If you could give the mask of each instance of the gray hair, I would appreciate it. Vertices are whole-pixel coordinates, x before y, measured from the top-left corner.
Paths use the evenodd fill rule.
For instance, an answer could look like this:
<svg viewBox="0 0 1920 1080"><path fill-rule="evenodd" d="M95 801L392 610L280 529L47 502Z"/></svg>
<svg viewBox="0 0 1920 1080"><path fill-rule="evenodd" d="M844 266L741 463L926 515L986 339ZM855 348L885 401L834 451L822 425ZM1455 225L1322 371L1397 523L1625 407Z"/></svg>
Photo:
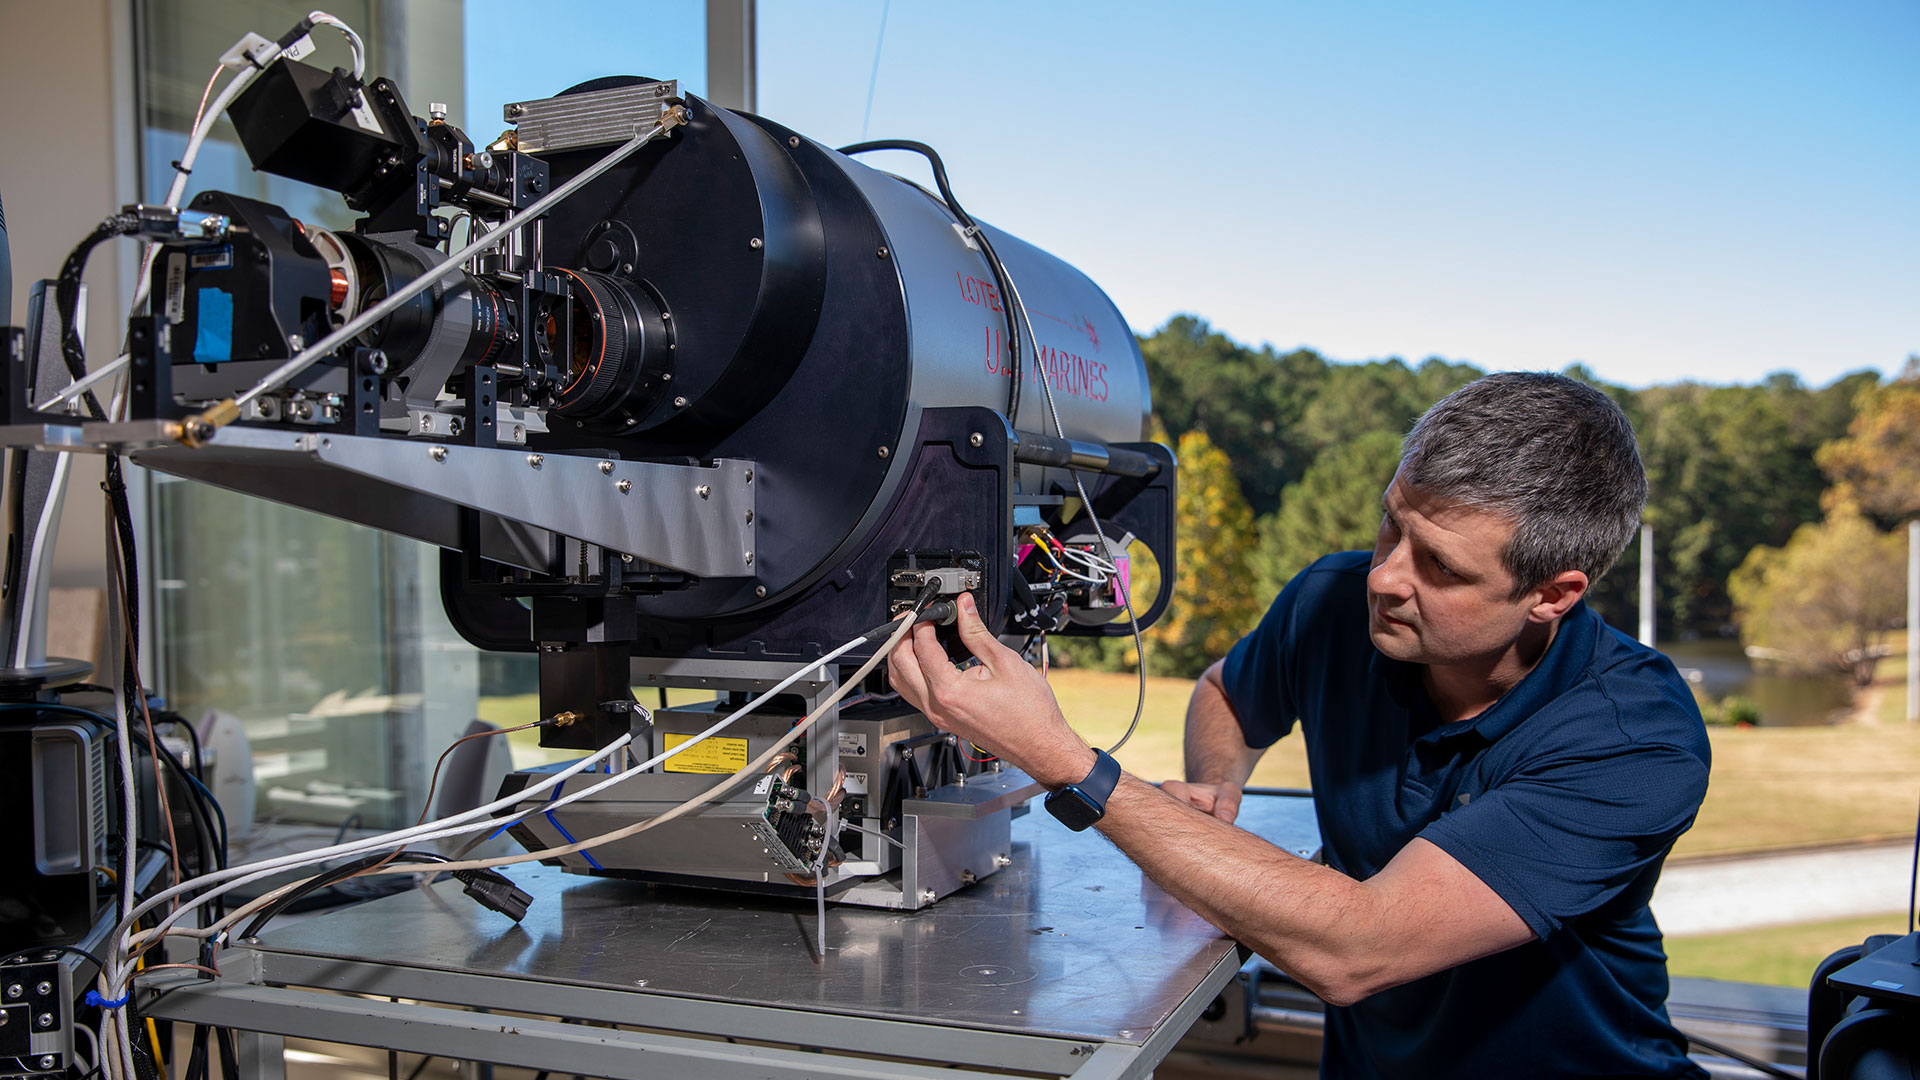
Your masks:
<svg viewBox="0 0 1920 1080"><path fill-rule="evenodd" d="M1501 557L1515 581L1515 599L1566 570L1580 570L1596 583L1634 538L1648 490L1632 427L1619 406L1599 390L1564 376L1537 372L1508 372L1487 375L1446 396L1419 417L1406 439L1399 471L1402 479L1430 495L1491 512L1514 522L1516 528Z"/></svg>

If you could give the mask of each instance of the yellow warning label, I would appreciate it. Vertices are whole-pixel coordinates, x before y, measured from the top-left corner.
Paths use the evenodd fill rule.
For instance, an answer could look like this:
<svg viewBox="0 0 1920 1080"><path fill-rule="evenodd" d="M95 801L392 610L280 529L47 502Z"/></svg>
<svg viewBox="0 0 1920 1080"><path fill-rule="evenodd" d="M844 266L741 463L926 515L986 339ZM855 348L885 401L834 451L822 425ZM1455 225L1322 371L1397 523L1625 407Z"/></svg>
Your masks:
<svg viewBox="0 0 1920 1080"><path fill-rule="evenodd" d="M664 769L669 772L696 773L733 773L745 766L749 760L747 739L714 737L701 742L687 750L666 759ZM671 750L693 739L693 735L677 733L665 733L665 748Z"/></svg>

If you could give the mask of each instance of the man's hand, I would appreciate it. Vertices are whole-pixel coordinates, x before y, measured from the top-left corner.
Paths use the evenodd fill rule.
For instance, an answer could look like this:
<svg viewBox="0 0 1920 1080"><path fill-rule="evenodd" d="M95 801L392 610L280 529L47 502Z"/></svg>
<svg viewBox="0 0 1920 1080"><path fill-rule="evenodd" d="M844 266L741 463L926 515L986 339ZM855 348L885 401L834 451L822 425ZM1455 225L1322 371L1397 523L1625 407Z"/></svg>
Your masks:
<svg viewBox="0 0 1920 1080"><path fill-rule="evenodd" d="M941 729L952 732L992 752L1052 790L1081 781L1091 772L1095 758L1090 747L1068 726L1044 677L1019 655L999 642L980 619L970 594L962 592L957 601L959 637L980 664L958 671L938 642L932 625L920 623L889 657L889 672L893 687Z"/></svg>
<svg viewBox="0 0 1920 1080"><path fill-rule="evenodd" d="M1243 796L1242 784L1229 782L1207 783L1167 780L1160 785L1163 792L1227 823L1235 821Z"/></svg>

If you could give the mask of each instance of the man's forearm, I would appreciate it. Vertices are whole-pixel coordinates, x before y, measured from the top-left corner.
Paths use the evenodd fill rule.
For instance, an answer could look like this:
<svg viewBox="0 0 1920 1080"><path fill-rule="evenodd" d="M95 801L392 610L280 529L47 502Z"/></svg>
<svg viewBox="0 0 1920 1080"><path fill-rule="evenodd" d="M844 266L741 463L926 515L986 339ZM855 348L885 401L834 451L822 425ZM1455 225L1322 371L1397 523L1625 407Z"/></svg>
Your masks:
<svg viewBox="0 0 1920 1080"><path fill-rule="evenodd" d="M1130 775L1124 776L1110 799L1100 830L1171 895L1326 999L1341 1005L1398 980L1385 972L1389 952L1368 941L1371 928L1381 924L1378 898L1363 884L1325 866L1293 856L1251 834L1190 807Z"/></svg>
<svg viewBox="0 0 1920 1080"><path fill-rule="evenodd" d="M1197 681L1187 712L1184 741L1185 779L1192 782L1244 786L1264 751L1246 746L1242 728L1220 681L1220 664L1216 663Z"/></svg>

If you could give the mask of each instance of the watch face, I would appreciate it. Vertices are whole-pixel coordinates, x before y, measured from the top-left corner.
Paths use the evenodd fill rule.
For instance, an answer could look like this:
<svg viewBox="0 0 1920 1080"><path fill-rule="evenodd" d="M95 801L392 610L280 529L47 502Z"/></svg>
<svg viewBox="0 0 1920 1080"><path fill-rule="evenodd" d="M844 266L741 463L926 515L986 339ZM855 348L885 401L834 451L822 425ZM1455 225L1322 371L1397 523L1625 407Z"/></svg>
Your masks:
<svg viewBox="0 0 1920 1080"><path fill-rule="evenodd" d="M1083 831L1099 821L1104 814L1104 808L1096 804L1076 787L1070 786L1048 795L1044 802L1046 809L1069 828L1075 831Z"/></svg>

